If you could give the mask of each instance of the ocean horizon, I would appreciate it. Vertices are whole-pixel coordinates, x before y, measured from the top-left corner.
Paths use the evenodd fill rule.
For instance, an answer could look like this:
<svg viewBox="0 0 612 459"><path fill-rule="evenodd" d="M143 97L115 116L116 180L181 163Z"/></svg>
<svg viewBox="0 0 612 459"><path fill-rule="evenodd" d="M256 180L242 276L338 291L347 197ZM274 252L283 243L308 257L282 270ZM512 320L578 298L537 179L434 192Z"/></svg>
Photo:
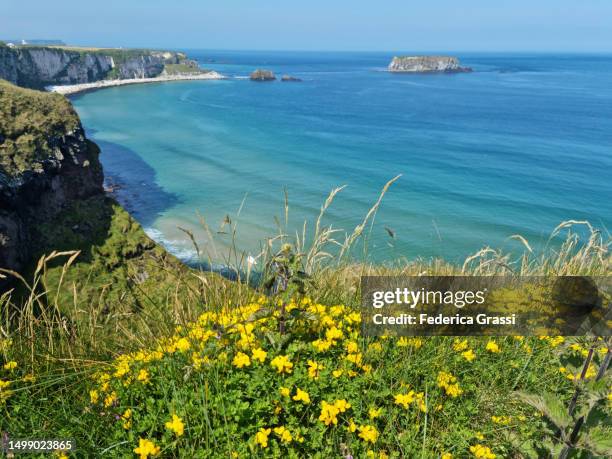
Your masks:
<svg viewBox="0 0 612 459"><path fill-rule="evenodd" d="M457 262L486 245L507 250L523 250L521 243L508 237L519 233L538 249L548 244L551 231L564 220L586 220L607 232L612 222L612 191L608 172L612 163L612 90L609 84L612 56L604 53L577 54L523 53L452 53L475 72L460 74L395 75L385 71L394 52L237 51L184 49L202 67L228 75L228 80L175 82L111 88L75 96L72 101L89 135L102 149L101 159L108 181L116 186L116 196L152 237L185 261L194 261L195 251L189 238L180 228L191 230L203 249L220 255L234 244L247 255L256 255L267 238L279 234L276 221L285 222L285 191L289 201L289 234L301 233L305 219L311 236L319 209L332 189L344 185L322 222L349 233L360 223L389 179L402 175L387 193L369 231L367 257L374 262L435 257ZM301 82L253 83L247 76L258 67L301 78ZM215 249L201 223L202 216L215 236ZM239 227L235 239L229 230L226 216Z"/></svg>

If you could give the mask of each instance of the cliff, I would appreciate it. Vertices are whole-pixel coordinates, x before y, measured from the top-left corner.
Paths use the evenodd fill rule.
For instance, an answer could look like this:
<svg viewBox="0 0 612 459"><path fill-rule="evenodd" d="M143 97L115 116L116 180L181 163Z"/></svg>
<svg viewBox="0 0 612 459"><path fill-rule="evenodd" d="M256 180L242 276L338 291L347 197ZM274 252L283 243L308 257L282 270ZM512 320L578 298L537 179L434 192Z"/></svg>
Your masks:
<svg viewBox="0 0 612 459"><path fill-rule="evenodd" d="M4 79L19 86L40 89L50 85L76 84L89 83L106 79L149 78L159 76L167 66L179 65L191 68L197 68L197 64L187 58L185 54L176 52L129 49L110 49L26 46L11 47L0 44L0 79Z"/></svg>
<svg viewBox="0 0 612 459"><path fill-rule="evenodd" d="M472 70L467 67L461 67L459 61L456 57L444 56L403 56L399 57L395 56L392 60L388 67L389 72L423 73L440 72L469 72Z"/></svg>
<svg viewBox="0 0 612 459"><path fill-rule="evenodd" d="M61 266L49 266L45 271L45 288L56 288L62 304L71 305L73 294L77 293L84 312L94 297L107 304L106 309L139 309L142 302L167 295L167 291L177 287L169 279L189 269L146 236L140 225L103 191L103 173L98 157L100 148L87 139L78 117L69 101L60 95L20 88L0 80L0 268L14 270L30 280L39 258L54 251L81 251L73 267L64 273ZM7 279L0 279L0 295L7 287Z"/></svg>
<svg viewBox="0 0 612 459"><path fill-rule="evenodd" d="M69 102L60 95L50 95L30 90L20 89L0 80L0 266L18 270L24 267L32 254L30 250L37 224L53 217L71 202L102 193L102 170L98 160L98 147L87 140L78 118Z"/></svg>

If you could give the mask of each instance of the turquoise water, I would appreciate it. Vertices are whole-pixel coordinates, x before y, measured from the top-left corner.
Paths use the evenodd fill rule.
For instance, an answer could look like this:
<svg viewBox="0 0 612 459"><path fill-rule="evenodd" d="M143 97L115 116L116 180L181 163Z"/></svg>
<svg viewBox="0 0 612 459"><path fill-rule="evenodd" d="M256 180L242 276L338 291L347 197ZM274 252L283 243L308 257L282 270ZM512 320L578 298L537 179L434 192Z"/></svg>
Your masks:
<svg viewBox="0 0 612 459"><path fill-rule="evenodd" d="M192 245L179 227L193 230L206 252L212 253L212 244L199 222L199 213L211 228L219 254L232 243L226 227L217 233L226 214L238 225L237 246L247 254L257 254L262 240L278 233L274 217L284 221L284 188L289 198L291 228L301 228L305 218L312 223L331 188L347 185L330 208L324 222L349 232L360 222L389 178L402 174L383 201L371 232L369 256L375 260L437 256L456 261L486 245L515 249L518 243L507 238L519 232L534 245L544 244L552 229L564 219L586 219L605 230L612 224L612 56L503 55L467 54L459 56L463 64L474 68L474 73L446 75L396 75L383 72L393 53L287 53L187 51L203 65L235 78L223 81L191 81L109 88L75 97L74 103L90 136L101 145L105 175L120 186L116 196L157 240L186 260L193 255ZM253 83L244 78L258 66L303 78L301 83ZM385 227L392 229L396 238L391 238Z"/></svg>

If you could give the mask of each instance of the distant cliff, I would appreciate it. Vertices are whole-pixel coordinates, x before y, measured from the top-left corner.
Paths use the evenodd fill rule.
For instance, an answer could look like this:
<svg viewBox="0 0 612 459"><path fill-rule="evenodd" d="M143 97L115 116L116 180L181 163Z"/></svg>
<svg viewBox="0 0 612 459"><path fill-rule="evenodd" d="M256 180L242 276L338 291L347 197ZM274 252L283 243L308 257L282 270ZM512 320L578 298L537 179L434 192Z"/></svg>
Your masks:
<svg viewBox="0 0 612 459"><path fill-rule="evenodd" d="M387 68L391 72L429 73L432 72L470 72L472 68L466 67L461 67L457 58L448 56L395 56Z"/></svg>
<svg viewBox="0 0 612 459"><path fill-rule="evenodd" d="M197 64L187 58L185 54L176 52L129 49L113 49L25 46L10 47L0 43L0 79L4 79L19 86L38 89L51 85L76 84L89 83L105 79L149 78L158 76L164 72L166 66L179 65L197 69Z"/></svg>

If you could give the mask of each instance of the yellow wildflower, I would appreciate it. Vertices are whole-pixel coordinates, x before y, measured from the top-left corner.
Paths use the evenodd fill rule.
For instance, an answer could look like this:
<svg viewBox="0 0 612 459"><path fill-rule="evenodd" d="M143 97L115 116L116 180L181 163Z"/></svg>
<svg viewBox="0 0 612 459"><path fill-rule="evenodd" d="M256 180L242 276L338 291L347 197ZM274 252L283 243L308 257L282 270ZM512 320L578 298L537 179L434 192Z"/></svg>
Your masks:
<svg viewBox="0 0 612 459"><path fill-rule="evenodd" d="M343 337L343 332L335 326L331 326L333 327L327 329L326 333L326 337L327 341L333 341L337 339L342 339Z"/></svg>
<svg viewBox="0 0 612 459"><path fill-rule="evenodd" d="M362 361L362 355L361 353L358 353L354 354L348 354L345 359L357 365L360 365Z"/></svg>
<svg viewBox="0 0 612 459"><path fill-rule="evenodd" d="M492 422L503 425L507 425L511 423L512 418L508 416L491 416L491 418Z"/></svg>
<svg viewBox="0 0 612 459"><path fill-rule="evenodd" d="M286 387L280 387L279 391L281 395L285 397L289 397L290 395L290 389Z"/></svg>
<svg viewBox="0 0 612 459"><path fill-rule="evenodd" d="M150 382L150 376L147 370L145 369L141 369L138 374L137 376L137 380L146 384Z"/></svg>
<svg viewBox="0 0 612 459"><path fill-rule="evenodd" d="M439 372L437 380L438 386L444 389L447 395L452 397L456 397L462 394L463 392L460 388L458 383L456 377L449 373L445 372Z"/></svg>
<svg viewBox="0 0 612 459"><path fill-rule="evenodd" d="M353 433L357 430L358 426L355 424L353 419L351 418L347 427L347 430L352 433Z"/></svg>
<svg viewBox="0 0 612 459"><path fill-rule="evenodd" d="M238 368L242 368L250 365L251 363L250 359L248 355L242 352L238 352L233 359L232 364Z"/></svg>
<svg viewBox="0 0 612 459"><path fill-rule="evenodd" d="M340 411L338 407L334 404L330 404L325 401L323 401L321 405L321 412L319 418L319 420L323 422L327 427L332 424L336 425L338 421L337 420L337 416Z"/></svg>
<svg viewBox="0 0 612 459"><path fill-rule="evenodd" d="M282 442L287 444L291 442L293 438L289 430L287 429L283 426L280 426L273 429L275 434L278 435Z"/></svg>
<svg viewBox="0 0 612 459"><path fill-rule="evenodd" d="M383 410L381 409L383 408L377 408L371 407L368 412L370 420L371 419L375 419L381 416Z"/></svg>
<svg viewBox="0 0 612 459"><path fill-rule="evenodd" d="M472 349L468 349L468 350L461 353L461 356L466 360L469 362L470 362L475 359L476 356Z"/></svg>
<svg viewBox="0 0 612 459"><path fill-rule="evenodd" d="M549 337L548 339L549 343L553 348L558 346L564 342L565 340L566 339L562 336L558 336L554 337Z"/></svg>
<svg viewBox="0 0 612 459"><path fill-rule="evenodd" d="M486 345L486 350L492 353L499 353L500 351L500 349L496 342L494 340L490 340Z"/></svg>
<svg viewBox="0 0 612 459"><path fill-rule="evenodd" d="M267 352L260 348L256 348L252 350L252 356L253 360L258 361L262 364L264 362L267 355Z"/></svg>
<svg viewBox="0 0 612 459"><path fill-rule="evenodd" d="M495 459L496 455L492 452L490 448L479 444L477 444L473 446L470 446L470 451L474 456L474 457L482 459Z"/></svg>
<svg viewBox="0 0 612 459"><path fill-rule="evenodd" d="M191 346L189 341L185 338L180 338L176 343L176 349L177 349L182 352L184 352L190 349Z"/></svg>
<svg viewBox="0 0 612 459"><path fill-rule="evenodd" d="M366 425L359 427L359 432L360 432L358 436L364 440L364 441L372 443L375 443L379 435L379 434L377 430L374 426L367 425Z"/></svg>
<svg viewBox="0 0 612 459"><path fill-rule="evenodd" d="M263 448L267 448L268 444L268 438L272 430L270 428L264 429L266 428L260 428L255 437L255 442Z"/></svg>
<svg viewBox="0 0 612 459"><path fill-rule="evenodd" d="M271 366L277 369L278 373L292 373L293 363L291 363L286 355L278 356L274 358L271 362Z"/></svg>
<svg viewBox="0 0 612 459"><path fill-rule="evenodd" d="M176 434L176 436L182 436L184 433L184 424L180 417L179 417L175 414L173 414L171 420L165 423L165 427L172 432Z"/></svg>
<svg viewBox="0 0 612 459"><path fill-rule="evenodd" d="M155 445L152 441L146 439L140 438L139 441L139 446L133 450L138 456L139 454L140 459L148 459L148 457L158 455L161 449Z"/></svg>
<svg viewBox="0 0 612 459"><path fill-rule="evenodd" d="M10 371L14 370L18 365L16 361L10 361L3 365L3 367L4 369Z"/></svg>
<svg viewBox="0 0 612 459"><path fill-rule="evenodd" d="M411 338L410 341L411 346L415 348L415 349L419 349L421 348L423 344L423 340L420 338Z"/></svg>
<svg viewBox="0 0 612 459"><path fill-rule="evenodd" d="M347 400L341 399L335 401L334 406L336 406L337 409L338 407L339 412L342 413L346 411L350 408L351 408L351 404L346 401Z"/></svg>
<svg viewBox="0 0 612 459"><path fill-rule="evenodd" d="M403 408L407 409L410 403L414 402L414 394L415 394L413 390L412 390L405 394L398 394L394 396L394 401L396 405L400 405L404 407Z"/></svg>
<svg viewBox="0 0 612 459"><path fill-rule="evenodd" d="M123 420L123 428L127 430L131 428L132 424L132 419L131 421L132 414L132 410L127 408L121 417Z"/></svg>
<svg viewBox="0 0 612 459"><path fill-rule="evenodd" d="M94 404L98 403L99 399L99 395L97 390L91 390L89 391L90 399L91 403Z"/></svg>
<svg viewBox="0 0 612 459"><path fill-rule="evenodd" d="M308 360L307 365L308 363L308 373L309 377L314 379L318 379L320 371L323 369L323 365L311 360Z"/></svg>
<svg viewBox="0 0 612 459"><path fill-rule="evenodd" d="M424 397L424 393L422 392L416 394L416 401L420 410L421 411L425 413L427 412L427 408Z"/></svg>
<svg viewBox="0 0 612 459"><path fill-rule="evenodd" d="M447 452L446 452L441 455L441 459L452 459L452 454Z"/></svg>
<svg viewBox="0 0 612 459"><path fill-rule="evenodd" d="M453 350L457 352L461 352L466 350L467 348L468 350L468 342L466 339L462 341L457 340L456 338L453 345Z"/></svg>
<svg viewBox="0 0 612 459"><path fill-rule="evenodd" d="M343 370L339 369L340 370L334 370L332 373L332 374L335 378L339 378L343 374Z"/></svg>
<svg viewBox="0 0 612 459"><path fill-rule="evenodd" d="M328 340L322 340L318 339L314 341L313 340L312 344L318 352L324 352L328 350L333 344L333 342Z"/></svg>
<svg viewBox="0 0 612 459"><path fill-rule="evenodd" d="M106 396L104 402L104 407L108 408L109 407L113 405L117 400L117 396L115 392L112 392L112 393Z"/></svg>
<svg viewBox="0 0 612 459"><path fill-rule="evenodd" d="M311 401L308 393L299 388L297 388L296 393L297 394L292 397L294 401L300 401L304 403L305 404L309 404Z"/></svg>

